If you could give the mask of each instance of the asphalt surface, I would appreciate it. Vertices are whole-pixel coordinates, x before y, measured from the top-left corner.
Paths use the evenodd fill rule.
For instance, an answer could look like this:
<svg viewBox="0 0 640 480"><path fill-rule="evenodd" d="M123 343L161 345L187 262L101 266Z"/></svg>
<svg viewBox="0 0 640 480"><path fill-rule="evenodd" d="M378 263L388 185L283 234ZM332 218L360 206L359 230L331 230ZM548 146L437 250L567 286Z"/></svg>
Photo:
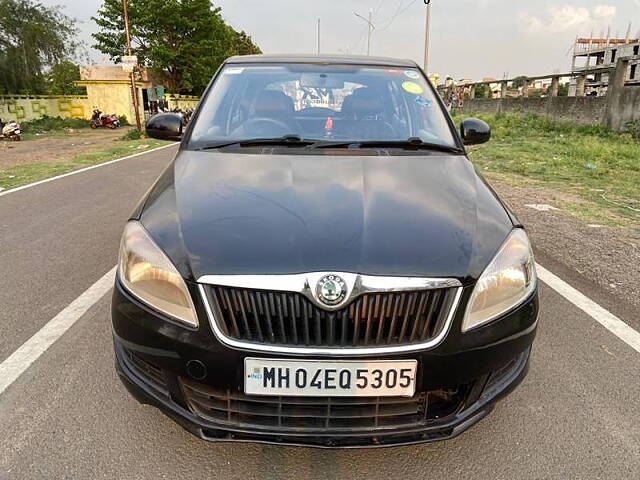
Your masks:
<svg viewBox="0 0 640 480"><path fill-rule="evenodd" d="M106 294L85 315L0 396L0 478L113 478L338 479L489 478L493 479L590 478L640 478L640 355L546 285L542 285L540 326L528 377L491 415L454 440L424 445L381 449L336 451L251 444L209 444L196 439L152 407L138 405L125 391L114 372L109 313L110 295ZM0 363L50 320L115 265L122 225L143 193L171 159L175 149L169 148L0 197ZM544 252L539 252L537 261L606 307L625 304L559 265L545 262ZM615 313L630 325L637 326L635 310L619 307Z"/></svg>

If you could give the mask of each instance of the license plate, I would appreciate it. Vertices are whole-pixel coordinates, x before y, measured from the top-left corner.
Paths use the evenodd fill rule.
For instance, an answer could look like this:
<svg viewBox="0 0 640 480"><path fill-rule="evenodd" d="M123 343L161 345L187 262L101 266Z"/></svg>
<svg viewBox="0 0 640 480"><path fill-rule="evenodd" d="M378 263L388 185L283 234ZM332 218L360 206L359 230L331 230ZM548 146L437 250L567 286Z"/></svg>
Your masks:
<svg viewBox="0 0 640 480"><path fill-rule="evenodd" d="M410 397L415 394L415 381L417 364L417 360L362 361L284 360L252 358L245 358L245 394L264 395L343 397L399 396Z"/></svg>

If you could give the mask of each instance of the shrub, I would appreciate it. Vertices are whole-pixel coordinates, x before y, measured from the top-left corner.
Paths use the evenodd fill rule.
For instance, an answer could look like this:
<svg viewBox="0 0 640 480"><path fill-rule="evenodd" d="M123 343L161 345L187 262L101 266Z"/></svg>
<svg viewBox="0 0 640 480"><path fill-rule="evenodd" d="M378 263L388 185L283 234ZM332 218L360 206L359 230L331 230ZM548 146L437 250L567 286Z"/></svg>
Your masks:
<svg viewBox="0 0 640 480"><path fill-rule="evenodd" d="M640 142L640 120L634 120L627 122L625 125L625 132L629 133L632 135L635 140Z"/></svg>
<svg viewBox="0 0 640 480"><path fill-rule="evenodd" d="M127 131L121 138L123 140L137 140L143 138L144 138L143 132L140 130L134 128Z"/></svg>
<svg viewBox="0 0 640 480"><path fill-rule="evenodd" d="M89 127L89 123L87 120L75 118L66 118L45 116L41 118L21 123L21 127L24 133L35 133L72 128L76 129Z"/></svg>

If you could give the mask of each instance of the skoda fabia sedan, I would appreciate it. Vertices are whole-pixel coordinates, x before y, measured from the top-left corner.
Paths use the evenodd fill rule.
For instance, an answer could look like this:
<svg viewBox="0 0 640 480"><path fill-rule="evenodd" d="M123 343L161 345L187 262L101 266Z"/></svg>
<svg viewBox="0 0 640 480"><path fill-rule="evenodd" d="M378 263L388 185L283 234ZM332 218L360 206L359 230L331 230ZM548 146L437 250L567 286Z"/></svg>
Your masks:
<svg viewBox="0 0 640 480"><path fill-rule="evenodd" d="M177 156L138 205L125 226L112 305L112 317L117 370L129 391L140 401L158 407L202 440L252 441L327 447L389 446L452 438L480 420L525 376L538 316L537 280L531 247L523 227L474 168L464 146L488 141L489 126L476 119L463 120L458 134L437 93L415 62L371 57L250 56L229 58L213 78L187 128L176 113L152 116L146 127L150 137L181 140Z"/></svg>

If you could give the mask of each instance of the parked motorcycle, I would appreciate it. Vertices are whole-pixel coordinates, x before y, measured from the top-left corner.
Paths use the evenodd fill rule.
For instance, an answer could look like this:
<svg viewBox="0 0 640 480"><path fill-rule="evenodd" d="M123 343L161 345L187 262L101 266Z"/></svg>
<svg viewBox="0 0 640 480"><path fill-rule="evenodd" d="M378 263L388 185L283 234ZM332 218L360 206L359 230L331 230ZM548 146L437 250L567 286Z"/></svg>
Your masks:
<svg viewBox="0 0 640 480"><path fill-rule="evenodd" d="M90 121L90 127L94 129L101 128L109 128L114 129L120 127L120 121L117 115L114 114L104 115L102 113L99 109L94 109L92 117Z"/></svg>
<svg viewBox="0 0 640 480"><path fill-rule="evenodd" d="M194 110L193 108L189 108L184 112L183 119L184 117L185 124L187 124L189 123L194 112Z"/></svg>
<svg viewBox="0 0 640 480"><path fill-rule="evenodd" d="M6 123L5 125L0 118L0 139L4 140L7 139L7 140L20 141L21 139L21 129L20 124L13 120Z"/></svg>
<svg viewBox="0 0 640 480"><path fill-rule="evenodd" d="M183 122L184 123L182 124L186 126L189 122L194 112L194 109L190 108L186 110L183 110L177 107L170 111L173 113L179 114L182 118Z"/></svg>

